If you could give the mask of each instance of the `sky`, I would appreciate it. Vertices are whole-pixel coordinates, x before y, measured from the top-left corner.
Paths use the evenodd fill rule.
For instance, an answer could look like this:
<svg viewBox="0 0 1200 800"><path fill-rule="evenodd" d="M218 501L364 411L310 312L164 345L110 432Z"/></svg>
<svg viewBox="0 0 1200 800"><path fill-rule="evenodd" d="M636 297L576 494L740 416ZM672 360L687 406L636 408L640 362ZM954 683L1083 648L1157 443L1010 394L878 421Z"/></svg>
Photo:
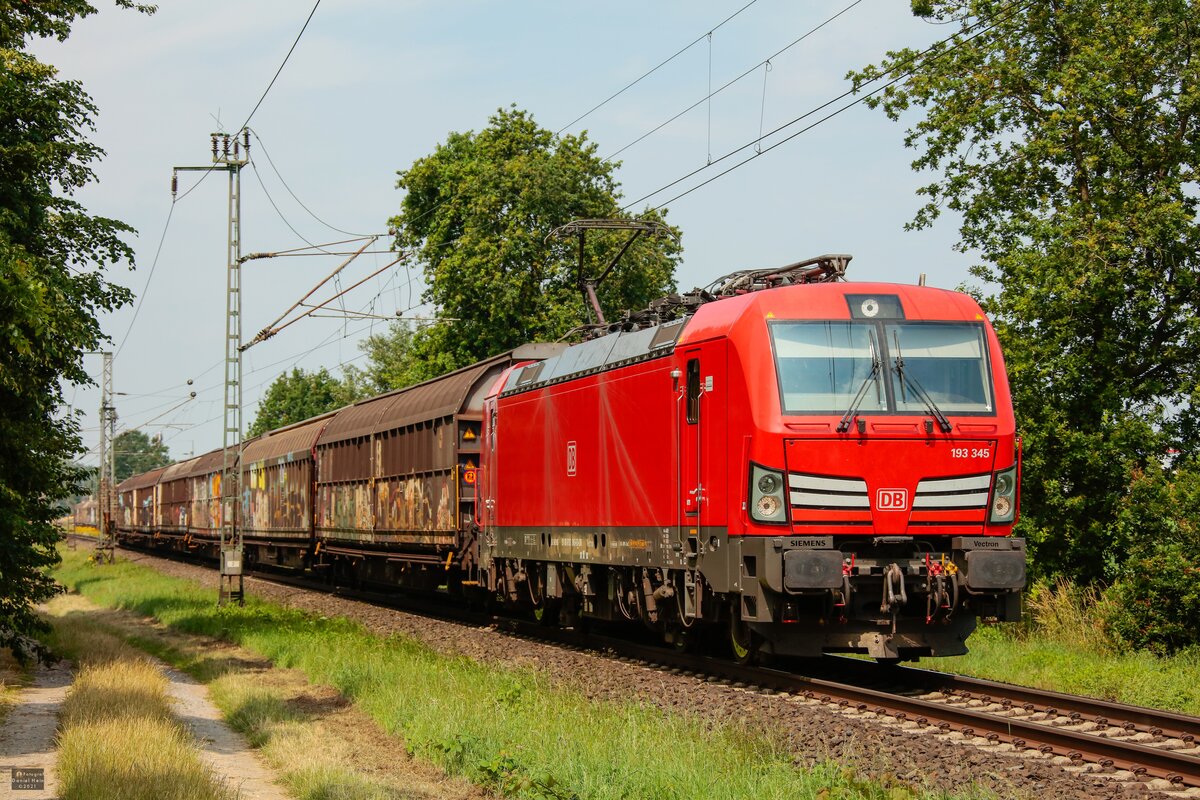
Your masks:
<svg viewBox="0 0 1200 800"><path fill-rule="evenodd" d="M683 290L739 269L777 266L825 253L851 253L850 280L913 282L924 272L930 285L952 288L969 281L970 257L955 251L956 221L948 216L930 231L904 231L920 202L914 191L931 177L912 172L903 126L860 104L775 147L779 141L852 100L848 98L773 135L762 136L848 91L846 71L878 61L888 49L924 46L951 32L915 19L899 0L669 0L591 4L538 1L322 0L277 80L252 118L252 163L242 171L242 252L276 251L384 232L402 202L395 174L432 151L452 131L481 130L495 109L516 104L547 129L586 136L621 164L615 172L631 211L666 203L668 221L682 229L684 253L676 281ZM134 305L102 318L102 328L112 339L118 427L161 436L175 459L222 446L223 340L225 318L227 175L180 173L178 202L169 192L173 167L211 165L210 132L236 130L254 108L312 9L310 0L164 0L150 17L99 1L100 13L79 22L67 42L35 42L34 53L88 90L99 109L93 138L106 152L94 184L76 195L91 213L120 219L135 227L136 270L120 264L109 276L139 295ZM358 342L389 325L384 319L307 318L244 354L245 424L269 385L282 371L365 364ZM246 340L289 307L343 260L336 255L249 261L243 270L243 330ZM344 297L346 310L422 317L420 265L387 269ZM65 400L80 412L88 464L97 463L99 390L68 385ZM326 298L389 263L387 235L313 298ZM676 196L758 151L761 156L682 197ZM716 163L662 193L650 194L711 162ZM101 357L88 355L84 366L98 378ZM747 76L705 101L707 95L748 70ZM839 16L795 45L795 40L840 12ZM648 133L695 103L695 109Z"/></svg>

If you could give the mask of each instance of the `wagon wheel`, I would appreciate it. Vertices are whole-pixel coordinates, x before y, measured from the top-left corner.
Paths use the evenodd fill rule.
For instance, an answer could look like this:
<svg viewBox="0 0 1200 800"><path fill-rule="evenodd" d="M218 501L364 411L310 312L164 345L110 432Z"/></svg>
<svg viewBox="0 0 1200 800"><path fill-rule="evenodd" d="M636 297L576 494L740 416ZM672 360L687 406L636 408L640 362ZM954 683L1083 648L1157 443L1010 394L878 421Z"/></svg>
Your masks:
<svg viewBox="0 0 1200 800"><path fill-rule="evenodd" d="M669 633L669 644L674 651L681 653L693 652L697 650L701 637L698 631L693 627L684 628L676 626Z"/></svg>
<svg viewBox="0 0 1200 800"><path fill-rule="evenodd" d="M552 627L557 626L559 621L559 615L561 604L559 598L545 597L541 605L534 608L533 613L534 619L543 626Z"/></svg>

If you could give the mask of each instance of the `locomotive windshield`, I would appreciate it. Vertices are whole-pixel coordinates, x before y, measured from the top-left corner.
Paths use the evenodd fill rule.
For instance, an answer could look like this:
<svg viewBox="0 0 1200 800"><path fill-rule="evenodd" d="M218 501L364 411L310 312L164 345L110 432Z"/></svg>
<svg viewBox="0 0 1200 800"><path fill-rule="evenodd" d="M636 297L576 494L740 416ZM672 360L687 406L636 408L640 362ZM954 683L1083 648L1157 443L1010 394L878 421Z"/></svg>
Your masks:
<svg viewBox="0 0 1200 800"><path fill-rule="evenodd" d="M842 411L850 404L864 382L870 380L875 383L874 390L870 386L859 405L860 410L887 410L886 397L880 372L872 377L872 367L879 354L876 325L829 321L815 322L778 323L771 326L784 407L788 412Z"/></svg>
<svg viewBox="0 0 1200 800"><path fill-rule="evenodd" d="M894 366L901 358L903 381L893 368L891 373L895 382L897 412L922 413L926 404L906 385L914 379L944 413L990 413L992 409L982 326L973 324L919 323L885 324L887 341L891 349L890 364Z"/></svg>
<svg viewBox="0 0 1200 800"><path fill-rule="evenodd" d="M770 327L784 413L844 413L866 383L857 411L920 414L928 410L921 391L945 414L992 414L993 408L983 325L968 323L853 321L790 321L770 323ZM878 358L881 369L872 376L872 366Z"/></svg>

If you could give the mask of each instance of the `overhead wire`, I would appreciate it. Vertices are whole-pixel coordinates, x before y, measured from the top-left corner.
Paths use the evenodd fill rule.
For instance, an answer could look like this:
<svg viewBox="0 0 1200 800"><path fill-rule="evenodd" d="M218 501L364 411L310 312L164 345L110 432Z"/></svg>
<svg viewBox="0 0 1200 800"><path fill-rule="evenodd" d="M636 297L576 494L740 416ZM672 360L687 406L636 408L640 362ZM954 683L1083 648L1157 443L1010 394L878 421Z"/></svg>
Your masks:
<svg viewBox="0 0 1200 800"><path fill-rule="evenodd" d="M146 295L157 266L173 214L176 201L173 199L165 222L158 243L145 283L136 303L133 316L120 343L115 352L114 356L118 356L122 351L137 320Z"/></svg>
<svg viewBox="0 0 1200 800"><path fill-rule="evenodd" d="M610 161L699 106L744 79L805 40L860 4L864 0L855 0L771 55L752 66L714 90L710 89L709 93L663 122L618 149L604 158L604 162Z"/></svg>
<svg viewBox="0 0 1200 800"><path fill-rule="evenodd" d="M288 62L300 40L307 28L322 0L316 0L303 25L265 90L243 123L235 130L239 131L247 127L250 121L261 106Z"/></svg>
<svg viewBox="0 0 1200 800"><path fill-rule="evenodd" d="M683 54L700 42L710 37L716 31L754 5L758 0L751 0L746 4L666 59L625 86L568 123L557 131L555 135L559 135L607 104Z"/></svg>
<svg viewBox="0 0 1200 800"><path fill-rule="evenodd" d="M248 158L250 165L257 181L275 212L284 223L300 240L305 242L309 247L327 255L332 254L318 245L314 244L300 233L287 218L276 203L262 180L257 168L257 166L253 158Z"/></svg>
<svg viewBox="0 0 1200 800"><path fill-rule="evenodd" d="M337 227L327 222L310 209L296 194L284 178L270 155L260 134L255 129L250 130L253 135L272 169L286 190L296 202L303 209L315 220L322 225L336 232L352 236L362 236L366 235L344 230Z"/></svg>
<svg viewBox="0 0 1200 800"><path fill-rule="evenodd" d="M811 124L710 178L653 207L655 211L675 201L749 163L764 154L808 131L909 77L923 64L955 50L978 37L993 30L1005 17L1008 12L1015 13L1029 6L1030 1L1020 5L1012 4L986 21L982 20L974 26L978 29L969 36L957 42L945 51L939 51L940 47L961 35L961 31L938 41L868 82L872 83L909 65L914 65L891 80ZM807 111L799 116L703 165L623 206L623 212L675 186L767 138L783 131L859 91L863 87L855 87ZM918 65L912 63L923 56L928 57Z"/></svg>

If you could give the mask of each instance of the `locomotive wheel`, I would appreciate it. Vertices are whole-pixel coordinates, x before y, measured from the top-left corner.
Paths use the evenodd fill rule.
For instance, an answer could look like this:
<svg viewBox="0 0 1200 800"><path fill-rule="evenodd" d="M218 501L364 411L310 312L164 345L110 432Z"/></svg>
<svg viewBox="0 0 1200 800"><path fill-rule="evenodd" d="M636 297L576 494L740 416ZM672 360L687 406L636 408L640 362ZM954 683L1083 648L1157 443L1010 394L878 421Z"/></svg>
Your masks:
<svg viewBox="0 0 1200 800"><path fill-rule="evenodd" d="M747 664L753 662L757 648L754 634L736 612L730 614L729 642L733 657L737 664Z"/></svg>

